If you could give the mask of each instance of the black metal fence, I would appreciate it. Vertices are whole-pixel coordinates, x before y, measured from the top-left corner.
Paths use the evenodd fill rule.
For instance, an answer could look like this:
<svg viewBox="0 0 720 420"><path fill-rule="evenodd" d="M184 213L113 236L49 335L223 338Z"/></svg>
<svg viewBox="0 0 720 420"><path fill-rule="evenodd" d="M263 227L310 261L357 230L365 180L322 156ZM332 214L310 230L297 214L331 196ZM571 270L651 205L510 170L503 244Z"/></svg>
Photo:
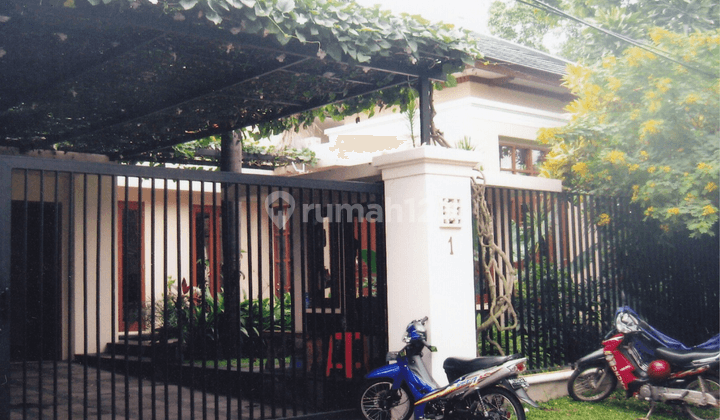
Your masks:
<svg viewBox="0 0 720 420"><path fill-rule="evenodd" d="M506 354L520 352L527 356L532 369L544 369L570 364L583 355L599 347L601 339L611 327L615 310L621 305L630 305L653 326L689 345L698 344L720 331L719 262L718 236L691 240L686 233L668 235L655 223L643 220L643 214L626 199L576 194L488 188L485 196L494 219L495 238L510 258L519 280L512 299L519 321L518 329L498 332L496 328L485 332L479 339L478 354L494 354L499 345ZM487 287L477 260L476 265L476 294L478 322L486 318L489 308Z"/></svg>
<svg viewBox="0 0 720 420"><path fill-rule="evenodd" d="M284 178L36 159L4 157L0 159L0 391L0 418L158 418L163 419L280 418L345 407L356 383L369 368L384 363L387 341L382 185L372 184L312 181Z"/></svg>

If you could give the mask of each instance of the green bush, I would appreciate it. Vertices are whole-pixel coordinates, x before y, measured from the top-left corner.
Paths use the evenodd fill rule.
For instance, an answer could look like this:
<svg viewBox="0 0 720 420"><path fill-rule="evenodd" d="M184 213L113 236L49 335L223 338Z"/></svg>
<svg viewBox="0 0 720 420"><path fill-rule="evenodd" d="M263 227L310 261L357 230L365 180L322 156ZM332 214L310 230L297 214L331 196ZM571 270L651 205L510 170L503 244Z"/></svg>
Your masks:
<svg viewBox="0 0 720 420"><path fill-rule="evenodd" d="M196 359L212 359L222 356L222 343L230 337L227 331L228 322L224 292L222 288L213 296L209 289L194 287L186 293L178 293L175 279L170 278L167 283L167 288L162 298L156 300L151 306L154 313L154 319L147 315L145 326L154 322L159 332L167 334L168 338L179 338L183 354ZM292 328L292 298L290 293L286 293L280 298L251 299L247 298L240 302L240 331L243 348L256 355L262 348L261 332L288 330Z"/></svg>

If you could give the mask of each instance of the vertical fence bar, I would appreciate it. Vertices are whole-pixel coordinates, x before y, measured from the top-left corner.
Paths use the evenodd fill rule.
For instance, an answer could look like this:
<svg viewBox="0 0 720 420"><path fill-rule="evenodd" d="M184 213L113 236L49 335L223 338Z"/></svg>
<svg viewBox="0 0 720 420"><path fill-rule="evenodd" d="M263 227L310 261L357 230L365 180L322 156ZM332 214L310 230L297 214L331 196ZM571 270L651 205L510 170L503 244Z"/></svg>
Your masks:
<svg viewBox="0 0 720 420"><path fill-rule="evenodd" d="M221 327L219 318L221 309L218 302L222 292L218 286L221 279L218 270L219 264L217 263L220 256L217 239L221 233L219 230L217 215L218 210L217 203L217 183L213 182L211 192L212 201L210 205L210 230L209 235L210 257L212 272L211 280L212 287L211 294L213 298L212 305L213 303L212 313L214 314L212 331L213 333L214 363L213 372L216 378L220 378L220 358L222 347L220 347L221 341L219 332ZM215 413L214 420L220 420L220 414L219 381L214 382L214 401ZM234 209L238 210L238 195L235 193ZM239 223L233 223L236 227L233 237L237 236L237 231L239 227ZM231 393L226 392L226 398L229 402ZM239 216L236 211L234 215L236 221Z"/></svg>
<svg viewBox="0 0 720 420"><path fill-rule="evenodd" d="M300 287L302 300L301 309L302 337L302 342L304 345L304 352L300 353L304 355L302 362L303 371L302 376L304 384L310 383L308 372L314 357L315 344L312 338L308 333L309 326L308 317L308 312L312 307L310 303L310 295L308 287L308 281L307 271L309 267L307 256L308 251L307 246L309 240L306 235L310 220L306 220L305 204L306 188L300 188L298 194L298 208L301 209L302 217L299 221L300 247ZM301 407L304 413L308 412L309 387L305 387L303 394L305 398L300 399L302 402Z"/></svg>
<svg viewBox="0 0 720 420"><path fill-rule="evenodd" d="M12 186L13 174L12 167L4 162L0 162L0 418L10 418L10 389L9 385L11 376L10 367L10 343L11 339L10 330L10 306L12 301L11 278L11 238L12 220L11 216L12 208Z"/></svg>
<svg viewBox="0 0 720 420"><path fill-rule="evenodd" d="M83 338L82 342L83 356L83 419L89 418L88 414L89 376L87 356L89 352L88 349L88 289L88 207L89 203L88 196L88 174L82 174L82 245L82 297L83 302L82 317Z"/></svg>
<svg viewBox="0 0 720 420"><path fill-rule="evenodd" d="M119 249L121 253L121 259L120 266L121 274L118 280L122 283L121 294L122 298L118 300L119 307L122 308L122 331L123 348L126 353L129 346L129 318L128 309L125 304L129 294L126 272L128 265L128 240L129 200L129 177L124 175L123 206L119 222L121 230L120 241L123 243ZM126 355L123 360L124 374L123 378L124 388L124 413L130 413L130 402L129 365L129 360Z"/></svg>
<svg viewBox="0 0 720 420"><path fill-rule="evenodd" d="M610 218L609 233L607 236L607 274L611 280L610 287L612 295L611 298L611 304L603 325L603 330L607 331L610 325L610 321L614 309L618 308L621 304L620 297L623 290L620 281L618 262L618 254L620 251L618 244L622 234L621 228L620 217L622 211L619 207L620 200L611 197L609 198L610 206Z"/></svg>
<svg viewBox="0 0 720 420"><path fill-rule="evenodd" d="M136 307L137 313L136 317L137 321L137 339L138 355L139 361L142 356L141 349L141 339L144 328L143 309L144 282L143 280L145 273L141 271L140 275L141 279L140 284L139 298L136 303ZM140 238L144 238L144 212L143 189L143 178L137 176L137 201L138 205L137 214L137 223ZM143 397L143 378L139 371L137 376L138 392L137 390L139 420L144 420ZM142 253L140 257L140 261L144 261L144 244L140 242L136 251ZM141 269L145 268L141 264Z"/></svg>
<svg viewBox="0 0 720 420"><path fill-rule="evenodd" d="M200 182L200 206L198 214L195 218L196 224L195 242L195 261L192 261L196 268L196 279L200 294L200 314L198 327L202 334L201 344L202 346L202 357L201 364L203 371L207 369L207 358L208 354L206 329L207 327L207 315L208 305L206 297L209 287L207 283L210 280L207 275L208 266L208 261L205 255L205 237L206 233L205 214L205 182ZM201 376L201 392L202 416L203 420L207 420L207 380L205 375ZM192 214L195 215L194 209Z"/></svg>
<svg viewBox="0 0 720 420"><path fill-rule="evenodd" d="M162 203L162 224L163 228L162 237L162 242L163 264L162 270L163 274L162 281L163 288L162 295L162 315L163 317L162 324L164 328L161 338L165 354L163 366L164 379L163 383L165 416L163 420L170 420L169 378L170 360L169 325L169 317L170 315L168 306L169 300L169 286L168 282L169 268L169 195L168 191L171 180L167 178L163 178ZM179 194L179 188L176 188L176 194ZM178 338L178 346L180 341Z"/></svg>
<svg viewBox="0 0 720 420"><path fill-rule="evenodd" d="M197 270L197 261L194 257L196 254L196 240L195 233L197 228L194 213L194 180L188 181L188 206L187 210L188 226L188 248L187 252L188 270L188 277L187 281L188 289L187 295L189 312L188 321L188 337L193 336L197 321L194 316L196 308L195 289L199 282ZM189 368L189 403L190 401L189 415L191 419L195 419L196 407L196 403L195 399L196 395L196 380L195 369ZM185 363L193 367L196 363L197 344L195 339L188 338L188 359Z"/></svg>
<svg viewBox="0 0 720 420"><path fill-rule="evenodd" d="M22 250L21 263L22 272L21 277L21 282L23 290L20 294L22 301L21 308L21 313L25 315L23 322L23 332L26 332L28 328L27 305L27 271L28 237L28 198L29 182L28 169L23 171L22 219L22 231L21 246ZM22 410L23 420L27 418L28 390L27 391L28 371L28 362L27 358L28 354L24 351L27 347L27 334L23 334L22 341L23 356L22 357L22 369L23 387L22 394L23 412Z"/></svg>
<svg viewBox="0 0 720 420"><path fill-rule="evenodd" d="M520 342L521 352L525 355L529 356L529 349L527 340L525 339L529 333L529 306L527 303L529 298L527 282L521 281L525 279L522 273L523 268L522 264L524 257L521 252L522 241L520 231L522 224L521 199L518 190L512 190L509 196L511 203L511 212L515 222L513 232L513 224L511 223L509 229L511 238L514 238L514 245L511 241L510 248L511 260L516 266L516 272L518 292L519 311L518 312L521 338ZM515 255L513 258L513 251Z"/></svg>
<svg viewBox="0 0 720 420"><path fill-rule="evenodd" d="M246 353L242 346L243 341L240 332L239 332L232 337L236 340L233 347L235 354L237 368L235 376L235 394L237 401L237 410L239 419L243 419L242 402L241 398L243 395L241 387L242 376L242 358ZM240 209L241 196L238 183L231 185L234 190L234 196L237 200L238 210L235 216L237 221L237 228L233 233L235 243L238 244L237 248L237 252L242 252L241 247L241 229L242 221ZM243 185L245 192L245 204L244 208L246 219L246 224L245 229L249 238L250 226L250 204L249 185ZM237 317L238 322L238 326L242 326L240 322L242 314L239 301L242 297L240 292L241 287L238 287L238 293L230 297L230 299L238 299L238 303L231 306L236 312L233 316ZM238 280L249 280L249 270L247 275L242 275L240 263L238 260ZM228 393L227 410L228 420L231 418L232 408L230 397L233 393ZM249 336L251 329L251 325L247 320L244 327ZM249 264L251 260L249 250L247 254ZM230 372L230 363L228 363L228 369ZM222 216L227 218L227 215Z"/></svg>
<svg viewBox="0 0 720 420"><path fill-rule="evenodd" d="M274 211L268 205L264 206L265 214L259 213L260 217L266 221L267 227L267 245L268 253L263 253L267 258L267 262L268 272L267 276L268 280L268 288L269 310L267 314L268 318L269 331L266 332L266 341L268 350L265 355L265 365L269 373L271 383L274 383L276 379L276 370L273 356L276 352L275 343L275 321L275 283L276 277L274 259L274 225L267 212ZM275 387L271 385L269 393L271 417L275 417L276 404ZM273 193L273 187L268 185L266 199ZM280 212L283 211L281 206ZM283 314L281 312L281 320ZM263 277L260 277L261 281Z"/></svg>
<svg viewBox="0 0 720 420"><path fill-rule="evenodd" d="M102 225L102 197L103 193L102 186L102 176L97 174L97 196L95 201L96 209L96 243L95 266L95 304L96 308L95 325L95 341L96 385L97 415L99 419L101 416L103 403L102 398L101 372L99 368L101 356L100 352L101 348L101 319L100 312L101 308L100 304L101 300L101 246L100 242Z"/></svg>
<svg viewBox="0 0 720 420"><path fill-rule="evenodd" d="M72 402L73 396L72 385L73 381L72 362L73 349L72 344L74 309L73 301L75 272L74 262L75 248L75 213L76 209L75 202L75 190L76 172L68 172L69 183L68 196L69 205L68 212L68 255L67 259L68 275L67 299L68 311L67 327L68 331L67 338L67 368L68 372L67 383L67 389L69 397ZM68 404L67 411L68 419L73 419L73 415L72 404Z"/></svg>
<svg viewBox="0 0 720 420"><path fill-rule="evenodd" d="M262 188L257 185L256 192L256 202L255 217L257 229L256 235L257 243L257 275L256 280L258 281L257 294L258 295L256 308L251 307L251 312L257 309L258 343L262 342L262 338L264 319L262 308L263 302L263 290L262 286L263 272L263 259L262 236L263 232L262 225L261 209L262 195ZM265 367L263 361L263 355L260 353L259 358L260 363L258 369L260 378L259 392L260 416L261 420L265 418L265 382L262 378L265 373Z"/></svg>
<svg viewBox="0 0 720 420"><path fill-rule="evenodd" d="M183 287L182 282L183 276L182 257L182 244L183 236L181 235L182 229L182 205L181 192L182 190L181 179L177 178L174 180L176 188L175 199L176 211L175 209L176 226L175 230L177 263L176 269L177 273L176 286L176 293L178 297L174 309L179 315L182 311ZM186 328L184 317L178 317L178 330L179 334L178 351L178 363L184 363L185 359L184 350L184 342L182 334L183 329ZM183 387L177 387L177 419L181 420L185 417L185 412L183 404ZM184 383L183 369L180 369L178 376L178 382Z"/></svg>
<svg viewBox="0 0 720 420"><path fill-rule="evenodd" d="M283 275L282 279L289 279L289 292L291 297L289 310L291 315L288 330L290 344L289 365L284 373L284 377L290 379L293 384L297 383L298 360L297 355L297 337L296 333L298 301L296 291L295 272L294 268L295 264L295 239L297 221L302 219L302 207L296 207L298 211L292 214L287 226L290 230L287 245L289 249L286 250L289 262L286 266L285 261L281 263L284 268L288 270L287 277ZM295 393L291 402L292 416L297 416L298 412L297 398ZM288 193L293 199L296 195L296 190L292 188L288 188ZM287 416L288 412L284 407L283 416ZM290 370L289 375L287 371L288 367ZM288 346L285 342L283 346ZM303 302L301 297L300 302Z"/></svg>
<svg viewBox="0 0 720 420"><path fill-rule="evenodd" d="M557 332L555 339L558 344L558 348L556 354L555 364L562 363L567 357L567 346L560 346L571 336L566 327L565 320L566 322L567 293L564 287L560 254L561 240L559 223L560 221L558 193L554 192L548 193L550 214L549 225L549 240L550 244L549 257L552 273L555 283L555 289L557 302L554 313Z"/></svg>
<svg viewBox="0 0 720 420"><path fill-rule="evenodd" d="M61 326L60 321L62 318L62 307L61 302L62 288L61 261L62 257L61 250L61 231L62 209L60 204L59 185L60 172L56 171L54 173L53 203L55 208L54 219L54 224L53 241L55 245L52 264L54 275L54 285L57 295L54 300L56 307L53 315L56 322L53 323L54 329L52 343L55 356L52 361L52 367L53 377L52 381L53 399L53 419L57 420L59 416L58 407L59 400L58 396L59 392L58 375L58 362L61 358ZM2 410L0 410L0 415L2 415ZM0 174L0 179L2 178L2 174Z"/></svg>
<svg viewBox="0 0 720 420"><path fill-rule="evenodd" d="M248 267L247 271L248 287L247 325L248 332L251 333L254 326L255 317L253 304L254 300L254 290L253 259L254 261L252 226L252 204L251 187L249 184L246 188L246 222L247 226L246 233L247 247ZM249 377L253 377L254 365L255 352L251 349L247 354L249 362ZM254 402L255 396L249 392L250 406L254 408ZM254 419L254 409L249 410L250 419Z"/></svg>
<svg viewBox="0 0 720 420"><path fill-rule="evenodd" d="M118 292L117 288L118 280L116 261L117 227L119 214L118 213L118 176L111 176L111 201L110 205L111 209L111 231L110 235L111 239L111 263L110 261L111 273L110 277L111 285L111 354L110 356L112 369L110 374L111 382L111 419L116 419L117 412L116 393L116 350L118 325L117 314L118 302L116 298Z"/></svg>
<svg viewBox="0 0 720 420"><path fill-rule="evenodd" d="M40 299L39 308L39 329L40 337L44 337L45 311L45 297L44 282L45 266L44 258L45 213L45 188L44 171L38 171L39 181L39 223L38 246L40 251L37 263L39 267L39 282L38 286ZM39 358L38 363L38 400L42 403L44 394L43 377L43 364L44 362L43 343L42 339L39 344L39 349L38 354ZM44 408L44 404L41 403L38 408L39 417L43 418Z"/></svg>
<svg viewBox="0 0 720 420"><path fill-rule="evenodd" d="M150 340L151 346L150 355L153 365L158 362L158 357L157 348L158 338L156 334L156 298L156 244L157 240L156 235L156 179L152 178L148 180L150 184L150 251L150 298L149 302L150 320ZM150 379L151 393L151 418L154 420L157 418L157 391L156 387L157 383L158 369L153 367Z"/></svg>

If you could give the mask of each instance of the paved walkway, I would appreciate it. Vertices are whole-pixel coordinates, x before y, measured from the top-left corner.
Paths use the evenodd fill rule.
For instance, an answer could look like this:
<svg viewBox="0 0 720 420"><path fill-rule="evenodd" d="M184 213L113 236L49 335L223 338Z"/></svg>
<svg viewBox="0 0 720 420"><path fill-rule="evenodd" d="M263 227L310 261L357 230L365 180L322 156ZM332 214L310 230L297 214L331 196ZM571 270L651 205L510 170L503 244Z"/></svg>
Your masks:
<svg viewBox="0 0 720 420"><path fill-rule="evenodd" d="M33 419L176 419L181 420L204 419L267 419L293 417L292 411L275 408L274 414L271 406L263 406L257 401L252 402L193 390L189 388L161 383L154 384L148 379L139 380L135 378L118 374L113 378L112 373L73 363L69 367L67 361L58 363L56 369L52 362L44 362L41 369L39 363L28 363L23 371L23 364L13 364L11 368L10 395L11 413L10 420Z"/></svg>

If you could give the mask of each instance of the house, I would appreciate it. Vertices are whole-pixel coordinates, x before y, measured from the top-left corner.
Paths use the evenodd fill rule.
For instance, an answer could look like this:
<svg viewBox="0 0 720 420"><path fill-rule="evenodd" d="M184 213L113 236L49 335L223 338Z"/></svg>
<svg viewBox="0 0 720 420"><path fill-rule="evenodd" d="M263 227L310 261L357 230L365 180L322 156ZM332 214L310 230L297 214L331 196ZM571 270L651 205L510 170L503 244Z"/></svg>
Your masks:
<svg viewBox="0 0 720 420"><path fill-rule="evenodd" d="M388 43L394 57L381 56L368 67L350 59L361 53L338 40L321 39L328 49L267 35L243 9L231 12L224 27L205 21L205 13L178 11L167 17L148 4L123 5L120 17L111 6L91 6L78 2L74 9L62 1L35 2L12 0L0 6L1 23L9 36L0 56L3 95L0 99L0 297L0 375L11 378L12 390L0 392L0 418L10 413L10 399L25 395L29 384L20 379L29 368L46 380L58 379L58 360L104 367L118 373L183 384L271 407L303 412L316 410L347 382L351 383L370 367L383 362L389 338L396 339L398 326L410 313L388 312L388 307L403 298L408 285L391 271L403 270L398 257L386 253L409 227L382 220L384 199L393 188L376 183L381 172L397 174L405 163L381 155L371 176L344 176L340 166L299 177L188 171L117 164L172 144L311 110L341 98L347 100L409 83L425 86L443 64L457 65L464 54L450 45L434 44L436 51L409 59L404 44ZM545 118L559 111L558 87L540 89L542 76L522 76L511 62L499 77L499 64L469 70L457 88L445 90L450 114L459 109L450 94L495 89L488 77L518 95L504 107L508 114L533 114L531 100L542 98ZM406 150L411 162L444 160L457 191L447 203L468 202L468 171L477 164L477 155L434 148ZM450 233L453 261L469 261L470 229L452 220L439 232ZM238 359L223 379L193 372L193 360L213 361ZM461 322L465 337L456 354L475 355L473 315ZM433 336L441 343L450 340L452 319L433 314ZM303 393L285 401L275 393L275 384L292 376ZM537 120L529 129L523 121L499 135L532 141ZM460 269L458 293L473 286L469 265L449 262ZM120 398L113 392L109 402L93 395L98 410ZM11 404L15 407L31 407L42 417L43 404ZM441 266L437 265L423 274L428 282ZM468 220L469 206L464 205L461 218ZM447 135L477 135L458 130ZM416 41L422 46L429 44L419 35Z"/></svg>
<svg viewBox="0 0 720 420"><path fill-rule="evenodd" d="M488 185L554 191L561 191L561 184L559 180L538 179L538 164L548 149L536 141L537 129L560 126L568 122L570 116L564 108L574 99L568 89L561 84L567 60L487 35L474 34L479 40L484 59L454 75L458 85L434 91L435 123L451 146L473 150L478 156ZM309 173L301 176L317 179L369 179L380 176L368 165L374 156L400 150L406 150L419 145L417 111L412 117L395 109L383 109L370 118L362 114L348 117L341 121L319 122L312 129L296 135L291 145L298 147L307 147L316 152L319 162L316 168L305 168ZM292 167L277 172L296 172Z"/></svg>

